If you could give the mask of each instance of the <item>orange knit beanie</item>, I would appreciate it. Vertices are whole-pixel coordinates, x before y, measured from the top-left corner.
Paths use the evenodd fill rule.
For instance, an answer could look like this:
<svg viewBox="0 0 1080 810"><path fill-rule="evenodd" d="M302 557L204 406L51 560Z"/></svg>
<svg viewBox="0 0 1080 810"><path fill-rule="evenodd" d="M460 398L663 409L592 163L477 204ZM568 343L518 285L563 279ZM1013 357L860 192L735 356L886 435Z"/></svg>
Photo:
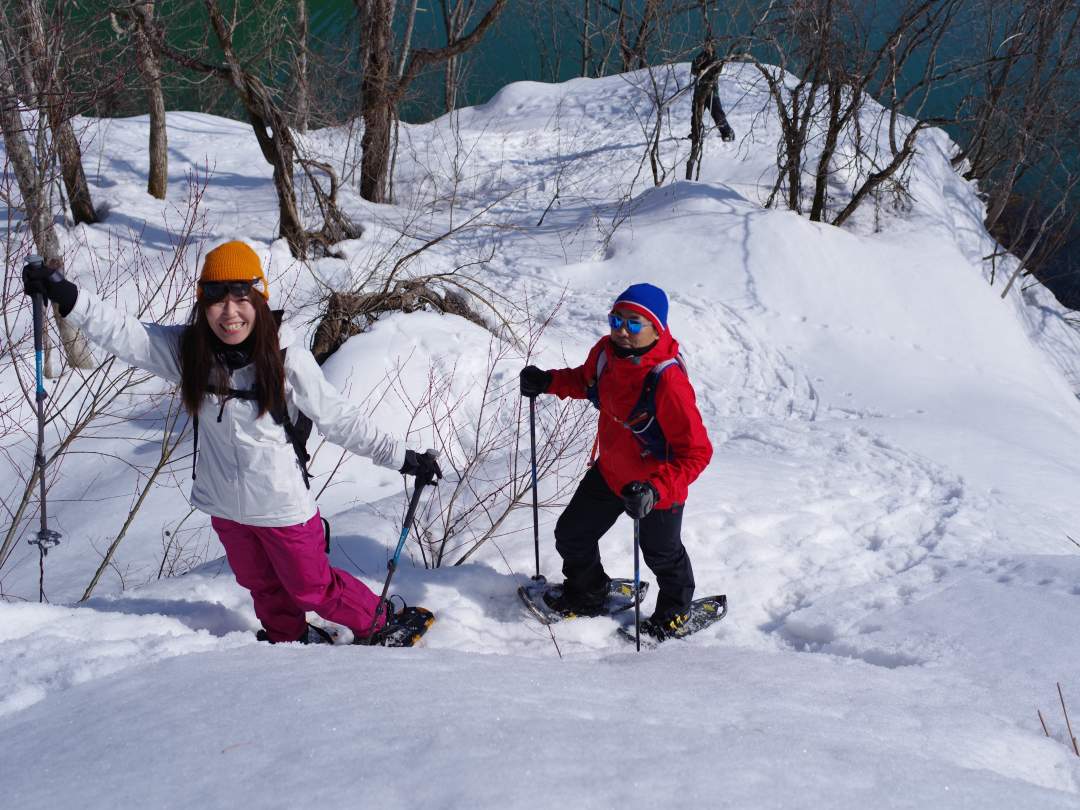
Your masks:
<svg viewBox="0 0 1080 810"><path fill-rule="evenodd" d="M242 241L231 241L218 246L206 254L199 282L236 281L251 281L256 289L268 300L269 296L268 284L262 268L262 262L252 248Z"/></svg>

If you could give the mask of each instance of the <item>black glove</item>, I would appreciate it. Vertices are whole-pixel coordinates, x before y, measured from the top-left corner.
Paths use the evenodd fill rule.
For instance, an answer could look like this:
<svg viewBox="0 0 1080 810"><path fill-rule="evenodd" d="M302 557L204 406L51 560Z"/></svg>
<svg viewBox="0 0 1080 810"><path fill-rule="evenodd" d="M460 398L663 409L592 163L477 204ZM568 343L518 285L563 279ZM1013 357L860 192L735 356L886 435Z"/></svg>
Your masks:
<svg viewBox="0 0 1080 810"><path fill-rule="evenodd" d="M530 365L524 368L520 373L520 391L522 396L532 398L546 392L551 384L553 376L550 372L542 370L535 366Z"/></svg>
<svg viewBox="0 0 1080 810"><path fill-rule="evenodd" d="M61 315L67 317L77 300L78 289L76 285L66 280L61 271L59 262L45 262L35 255L27 258L23 268L24 293L28 295L40 295L57 304Z"/></svg>
<svg viewBox="0 0 1080 810"><path fill-rule="evenodd" d="M405 462L399 472L405 475L414 475L421 482L426 485L442 478L441 470L436 460L436 451L429 449L424 454L411 450L406 451Z"/></svg>
<svg viewBox="0 0 1080 810"><path fill-rule="evenodd" d="M637 520L643 518L652 511L659 499L659 494L653 485L646 481L632 481L621 489L621 495L626 513Z"/></svg>

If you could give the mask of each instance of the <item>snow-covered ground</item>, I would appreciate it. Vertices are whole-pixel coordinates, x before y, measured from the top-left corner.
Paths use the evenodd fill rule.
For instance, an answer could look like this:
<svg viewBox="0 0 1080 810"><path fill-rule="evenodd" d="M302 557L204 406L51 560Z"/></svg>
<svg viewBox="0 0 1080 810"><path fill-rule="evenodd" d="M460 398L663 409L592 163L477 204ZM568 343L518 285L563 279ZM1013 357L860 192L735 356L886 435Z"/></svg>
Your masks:
<svg viewBox="0 0 1080 810"><path fill-rule="evenodd" d="M732 612L717 628L640 655L617 638L613 619L584 619L543 628L525 616L514 589L534 571L531 511L519 508L461 565L429 569L412 543L393 589L439 615L422 648L399 650L258 645L249 597L234 581L203 516L185 517L189 458L177 460L154 488L91 599L77 602L135 499L138 466L157 453L163 415L155 410L76 446L51 492L51 522L65 540L46 560L47 605L37 604L38 556L22 542L0 573L0 733L8 743L0 789L10 807L604 807L1075 808L1080 800L1080 762L1068 740L1055 683L1060 682L1080 727L1080 646L1071 625L1080 606L1080 552L1074 490L1080 479L1080 346L1059 307L1038 287L999 298L1007 268L990 281L977 191L951 171L947 136L927 131L912 171L909 210L869 209L843 231L764 207L777 132L749 75L732 72L720 87L739 141L709 140L699 183L669 180L654 189L645 153L643 74L553 85L511 84L487 105L404 131L393 206L369 206L344 189L346 206L367 229L336 258L301 267L278 240L272 181L247 125L190 113L169 114L171 195L165 204L145 196L145 119L86 122L94 201L111 209L105 224L68 231L69 268L103 287L110 256L129 263L136 231L147 255L169 255L186 197L185 171L210 166L198 240L249 239L269 259L273 301L312 331L319 278L340 284L481 212L479 219L421 254L408 272L433 274L489 258L477 277L521 337L554 311L533 349L542 366L576 365L603 331L610 302L629 282L652 281L670 293L670 327L682 346L716 455L691 492L683 529L701 594L726 592ZM485 445L484 473L493 481L513 469L521 346L499 348L485 329L456 316L424 312L386 316L327 362L327 375L417 448L441 443L454 464ZM400 476L347 458L319 501L334 530L333 562L379 587L405 502ZM542 489L542 571L559 579L551 529L592 441L587 430ZM1 482L9 501L30 465L32 437L8 433ZM601 545L610 574L632 571L630 524L620 522ZM689 100L675 103L663 161L681 177ZM551 437L583 411L540 399L541 437ZM342 166L345 132L311 134L310 148ZM183 540L186 575L157 577L166 545ZM339 453L325 446L315 459L321 482L339 462ZM428 417L456 413L457 432L436 435ZM432 388L442 405L414 419L412 406ZM425 501L426 521L437 520L439 496ZM11 369L0 381L5 394L17 389ZM131 284L119 299L134 306Z"/></svg>

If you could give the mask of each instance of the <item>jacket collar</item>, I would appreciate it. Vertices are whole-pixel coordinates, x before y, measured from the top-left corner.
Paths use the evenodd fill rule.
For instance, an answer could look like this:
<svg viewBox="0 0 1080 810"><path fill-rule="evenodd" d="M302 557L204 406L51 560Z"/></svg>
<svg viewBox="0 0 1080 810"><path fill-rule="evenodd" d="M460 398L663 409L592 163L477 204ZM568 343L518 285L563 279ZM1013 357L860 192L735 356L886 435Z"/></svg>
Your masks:
<svg viewBox="0 0 1080 810"><path fill-rule="evenodd" d="M615 348L609 336L604 337L604 350L607 355L607 362L618 368L625 368L636 367L644 369L648 369L662 362L677 357L679 350L678 343L671 334L670 329L665 329L652 349L644 355L633 357L619 357L615 352Z"/></svg>

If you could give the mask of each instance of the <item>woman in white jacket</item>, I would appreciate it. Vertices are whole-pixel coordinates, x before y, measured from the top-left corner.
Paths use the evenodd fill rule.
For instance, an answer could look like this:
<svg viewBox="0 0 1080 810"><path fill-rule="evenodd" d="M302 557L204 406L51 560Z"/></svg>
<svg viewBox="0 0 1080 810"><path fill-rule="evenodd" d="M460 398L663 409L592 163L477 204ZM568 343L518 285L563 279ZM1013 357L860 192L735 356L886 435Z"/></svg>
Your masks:
<svg viewBox="0 0 1080 810"><path fill-rule="evenodd" d="M328 565L322 523L301 463L283 424L285 412L292 423L302 411L327 439L382 466L429 481L440 474L432 456L408 450L374 426L326 380L310 352L296 341L297 334L270 312L266 279L257 254L242 241L224 243L207 254L198 283L197 301L187 325L165 326L145 324L110 307L90 291L79 289L52 266L26 277L27 293L44 295L57 304L60 312L93 341L128 363L180 384L180 396L199 428L191 504L209 515L239 584L250 591L263 630L257 635L271 642L328 641L327 634L305 623L306 610L350 628L359 641L366 637L378 612L377 634L390 609L379 610L379 597L348 573Z"/></svg>

